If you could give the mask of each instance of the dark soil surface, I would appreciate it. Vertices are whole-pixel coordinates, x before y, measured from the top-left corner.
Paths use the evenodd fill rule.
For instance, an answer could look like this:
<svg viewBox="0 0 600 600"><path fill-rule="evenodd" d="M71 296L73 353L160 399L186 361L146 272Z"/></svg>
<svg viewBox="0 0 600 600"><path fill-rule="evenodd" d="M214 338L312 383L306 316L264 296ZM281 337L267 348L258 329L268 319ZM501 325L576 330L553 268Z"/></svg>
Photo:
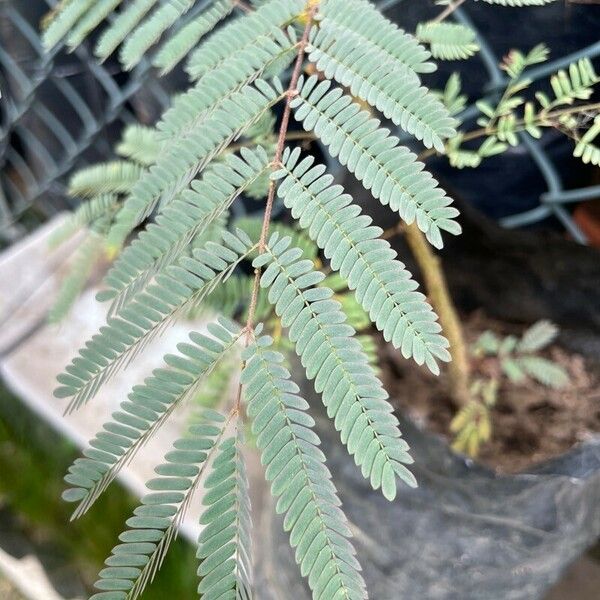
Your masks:
<svg viewBox="0 0 600 600"><path fill-rule="evenodd" d="M571 385L564 390L553 390L531 381L520 385L512 384L504 377L499 390L497 403L492 410L492 440L482 447L478 460L499 472L510 473L521 471L532 465L566 452L574 445L600 432L600 372L578 355L568 353L557 346L552 346L542 354L560 364L569 374ZM435 377L424 368L417 368L413 362L404 360L388 343L381 348L382 377L386 387L397 408L407 414L421 426L447 437L450 423L457 409L448 393L448 382L446 376ZM491 330L501 335L520 334L523 330L484 317L481 313L475 313L464 322L466 338L472 343L484 330ZM487 360L472 367L481 374L495 367Z"/></svg>

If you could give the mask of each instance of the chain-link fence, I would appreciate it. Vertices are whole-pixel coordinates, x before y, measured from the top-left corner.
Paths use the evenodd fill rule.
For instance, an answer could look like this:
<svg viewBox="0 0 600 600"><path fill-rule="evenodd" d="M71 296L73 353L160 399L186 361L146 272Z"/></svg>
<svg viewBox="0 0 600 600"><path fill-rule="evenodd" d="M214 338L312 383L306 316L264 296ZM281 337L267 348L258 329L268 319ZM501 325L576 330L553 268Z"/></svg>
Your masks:
<svg viewBox="0 0 600 600"><path fill-rule="evenodd" d="M49 55L44 53L39 34L39 23L45 13L56 4L56 0L0 0L0 88L2 92L0 103L0 239L8 241L22 235L31 225L70 205L64 187L67 175L76 167L111 156L113 144L124 124L139 120L150 124L168 104L170 93L182 86L185 80L179 75L159 81L148 63L142 63L132 73L124 74L116 61L99 64L90 51L90 44L84 44L71 55L59 49ZM539 206L502 219L505 226L516 227L538 222L553 214L574 239L585 243L585 238L568 210L569 203L600 196L600 185L565 190L559 170L542 144L523 133L521 142L543 177L547 189L539 196ZM487 73L488 83L483 88L492 100L506 82L498 66L499 58L469 16L469 8L455 10L453 18L477 31L481 50L478 56ZM544 78L582 56L600 56L600 41L529 71L528 76L534 81ZM378 4L383 11L392 11L404 0L384 0ZM206 5L207 1L201 1L186 16L187 21ZM473 104L461 115L465 120L474 116L478 110Z"/></svg>

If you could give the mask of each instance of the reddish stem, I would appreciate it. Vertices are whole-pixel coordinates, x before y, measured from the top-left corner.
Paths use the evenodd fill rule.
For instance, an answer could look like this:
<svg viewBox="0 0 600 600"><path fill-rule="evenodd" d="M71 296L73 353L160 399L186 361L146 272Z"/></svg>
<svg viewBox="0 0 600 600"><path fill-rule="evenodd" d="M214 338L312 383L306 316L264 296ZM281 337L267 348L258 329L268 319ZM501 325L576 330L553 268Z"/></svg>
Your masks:
<svg viewBox="0 0 600 600"><path fill-rule="evenodd" d="M297 84L300 76L305 55L305 51L311 27L319 4L315 3L310 6L307 17L307 21L299 47L289 86L286 93L286 101L278 136L274 159L272 164L274 169L280 167L291 114L291 103L293 98L298 95ZM276 189L276 181L270 180L263 222L258 247L259 254L264 253L266 247ZM254 329L254 321L260 285L261 269L255 268L253 287L245 330L246 330L246 347L249 343ZM242 385L239 385L236 401L236 407L239 411L241 405Z"/></svg>
<svg viewBox="0 0 600 600"><path fill-rule="evenodd" d="M281 164L281 160L285 144L291 111L291 100L298 94L297 85L300 76L309 34L318 5L314 4L310 9L302 38L299 46L298 53L286 95L286 101L279 132L273 164L274 168L278 168ZM276 181L270 180L266 205L258 248L259 255L263 253L266 247L276 189ZM254 319L259 289L261 270L255 269L254 283L246 326L248 340L254 326Z"/></svg>

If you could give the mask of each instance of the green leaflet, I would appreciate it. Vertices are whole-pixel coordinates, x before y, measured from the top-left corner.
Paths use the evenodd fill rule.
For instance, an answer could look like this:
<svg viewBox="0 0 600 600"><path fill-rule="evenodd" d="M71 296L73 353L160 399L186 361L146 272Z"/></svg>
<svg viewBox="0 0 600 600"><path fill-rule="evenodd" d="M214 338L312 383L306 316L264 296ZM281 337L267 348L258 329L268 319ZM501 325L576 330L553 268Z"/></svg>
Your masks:
<svg viewBox="0 0 600 600"><path fill-rule="evenodd" d="M229 98L245 85L250 83L272 68L294 47L296 40L293 31L288 36L278 29L274 29L271 38L260 38L258 42L259 48L257 53L244 49L222 59L218 66L202 75L188 91L176 97L171 108L166 111L157 126L161 136L167 141L176 139L180 136L186 136L197 127L203 124L225 99Z"/></svg>
<svg viewBox="0 0 600 600"><path fill-rule="evenodd" d="M330 154L346 166L375 198L399 213L402 219L408 223L415 221L431 243L438 248L442 247L441 228L457 235L461 227L453 220L459 212L449 206L451 201L432 176L408 149L399 145L399 138L390 135L389 130L380 127L380 121L373 118L339 88L330 89L332 83L326 80L320 83L315 75L298 83L299 94L291 103L296 120L301 122L305 130L314 132L328 148Z"/></svg>
<svg viewBox="0 0 600 600"><path fill-rule="evenodd" d="M413 357L418 364L425 363L433 373L438 374L437 359L449 361L448 342L440 334L441 329L436 316L422 294L416 291L417 284L385 240L380 239L381 229L372 225L372 218L361 214L360 208L352 203L352 198L338 185L331 185L334 178L325 173L325 166L315 165L311 156L301 161L299 148L290 153L286 148L283 158L283 168L273 176L281 179L277 193L292 211L292 215L324 252L334 270L339 271L375 325L396 348L400 348L406 358ZM455 209L445 209L441 212L455 213Z"/></svg>
<svg viewBox="0 0 600 600"><path fill-rule="evenodd" d="M559 389L563 388L569 384L569 377L565 370L560 366L549 360L536 356L523 356L514 358L514 363L519 367L528 375L542 384L555 389Z"/></svg>
<svg viewBox="0 0 600 600"><path fill-rule="evenodd" d="M327 410L356 464L361 467L364 477L369 478L374 489L381 487L385 496L392 500L396 494L395 473L412 486L416 485L414 477L402 463L412 463L407 444L403 441L387 395L356 338L353 328L349 326L338 302L332 299L333 291L325 286L313 287L326 277L320 272L314 271L311 260L301 260L302 250L289 247L290 239L273 234L265 252L252 262L256 268L267 266L261 278L261 287L269 288L269 300L280 317L282 326L288 328L288 338L293 342L308 378L314 381L315 390L320 393Z"/></svg>
<svg viewBox="0 0 600 600"><path fill-rule="evenodd" d="M296 548L295 557L313 593L313 598L355 600L367 598L364 581L352 546L347 538L352 534L340 508L340 503L328 469L324 464L324 456L318 448L319 439L312 430L314 421L306 412L309 404L298 395L299 388L291 381L289 372L281 364L284 360L282 355L269 349L272 339L263 336L245 351L244 356L247 363L241 378L255 435L272 492L278 499L276 511L285 514L284 528L290 532L290 544Z"/></svg>
<svg viewBox="0 0 600 600"><path fill-rule="evenodd" d="M242 450L243 436L238 427L237 435L222 442L204 486L206 491L203 501L204 509L199 522L205 526L199 537L197 556L201 561L197 573L201 579L198 590L202 600L216 600L225 598L248 599L252 598L251 577L251 530L252 526L248 483Z"/></svg>
<svg viewBox="0 0 600 600"><path fill-rule="evenodd" d="M94 30L99 24L121 4L122 0L96 0L79 21L74 28L70 30L67 40L67 44L70 49L74 49L80 45L92 30Z"/></svg>
<svg viewBox="0 0 600 600"><path fill-rule="evenodd" d="M443 139L454 136L456 123L440 100L426 88L420 85L417 74L398 62L386 61L381 51L374 51L368 46L363 45L351 34L342 37L330 34L327 30L314 27L311 33L309 50L309 58L328 79L334 79L349 89L351 94L360 98L375 107L395 124L423 142L428 149L433 147L441 153L444 149Z"/></svg>
<svg viewBox="0 0 600 600"><path fill-rule="evenodd" d="M273 0L266 3L251 14L242 19L235 20L227 24L212 36L195 51L191 53L186 69L192 79L196 79L213 70L218 69L230 59L242 54L246 55L248 60L252 60L249 50L260 48L261 43L265 41L265 37L274 37L279 30L291 21L304 10L305 0Z"/></svg>
<svg viewBox="0 0 600 600"><path fill-rule="evenodd" d="M581 159L584 164L591 164L596 166L600 166L600 147L592 143L600 134L600 116L596 116L592 125L584 134L578 142L573 153L573 156Z"/></svg>
<svg viewBox="0 0 600 600"><path fill-rule="evenodd" d="M178 344L179 355L164 356L165 368L157 369L140 385L134 386L126 401L121 403L119 412L113 413L112 418L90 442L89 446L83 453L85 458L78 458L71 467L65 479L72 487L65 491L64 499L78 503L72 518L78 518L86 512L114 479L122 467L132 459L140 448L164 423L181 404L192 398L224 357L233 347L241 335L240 327L222 318L208 325L209 336L197 333L190 333L189 342Z"/></svg>
<svg viewBox="0 0 600 600"><path fill-rule="evenodd" d="M116 16L113 22L101 35L95 48L95 52L96 56L103 60L112 54L115 50L139 24L148 12L156 5L158 0L132 0L120 14Z"/></svg>
<svg viewBox="0 0 600 600"><path fill-rule="evenodd" d="M204 422L190 427L187 438L176 440L171 451L165 455L165 462L155 469L157 477L147 482L148 493L142 498L142 503L127 522L128 528L118 537L122 543L114 547L111 555L106 561L106 568L100 571L100 578L94 585L100 591L89 600L134 600L140 596L157 572L184 516L187 507L211 456L214 452L228 424L223 416L213 411L205 411Z"/></svg>
<svg viewBox="0 0 600 600"><path fill-rule="evenodd" d="M476 41L476 33L469 28L461 24L428 22L417 25L416 37L423 42L429 44L433 56L438 59L445 60L463 60L472 56L478 51L479 47Z"/></svg>
<svg viewBox="0 0 600 600"><path fill-rule="evenodd" d="M120 59L122 64L125 69L130 70L141 61L147 51L162 35L166 31L177 22L177 20L191 8L194 4L196 0L171 0L156 9L151 16L146 19L131 35L127 37L120 54Z"/></svg>
<svg viewBox="0 0 600 600"><path fill-rule="evenodd" d="M43 43L45 48L49 50L55 47L69 32L81 17L94 6L95 0L77 0L68 2L53 16L52 20L43 34Z"/></svg>
<svg viewBox="0 0 600 600"><path fill-rule="evenodd" d="M109 244L114 247L120 247L131 230L148 216L160 201L165 205L187 186L208 163L222 152L232 141L238 137L280 99L281 83L275 80L274 87L258 78L253 85L246 86L223 101L219 105L203 122L201 127L196 127L187 136L174 140L161 154L154 165L144 172L139 180L133 187L117 217L109 236Z"/></svg>
<svg viewBox="0 0 600 600"><path fill-rule="evenodd" d="M132 160L141 165L149 166L155 163L161 151L161 141L156 130L150 127L135 124L127 127L123 135L122 140L116 147L116 151L119 155Z"/></svg>
<svg viewBox="0 0 600 600"><path fill-rule="evenodd" d="M547 320L540 320L528 328L523 334L516 348L518 352L525 353L529 353L536 352L544 348L553 342L559 333L558 327L553 323Z"/></svg>
<svg viewBox="0 0 600 600"><path fill-rule="evenodd" d="M225 231L221 244L209 242L203 248L194 250L192 257L182 257L178 265L169 267L151 284L114 317L108 317L106 326L101 327L99 332L90 339L58 378L60 385L55 391L56 397L71 397L68 412L75 410L95 396L101 385L127 364L178 315L199 303L224 279L228 277L238 264L251 251L252 243L241 231L234 235Z"/></svg>
<svg viewBox="0 0 600 600"><path fill-rule="evenodd" d="M217 0L210 8L195 18L167 41L162 46L154 58L153 65L161 70L163 75L169 72L190 53L203 37L215 27L219 21L227 17L235 7L235 3L231 0Z"/></svg>
<svg viewBox="0 0 600 600"><path fill-rule="evenodd" d="M91 197L103 194L124 194L129 193L142 174L143 170L138 164L124 160L114 160L78 170L69 182L69 194L73 196Z"/></svg>
<svg viewBox="0 0 600 600"><path fill-rule="evenodd" d="M410 70L416 73L429 73L435 70L435 65L428 61L430 54L412 35L408 34L384 17L372 3L364 0L324 0L321 4L320 11L323 17L319 24L328 35L333 35L340 39L348 35L353 36L358 36L358 46L373 45L379 48L385 55L386 62L394 62L402 64Z"/></svg>
<svg viewBox="0 0 600 600"><path fill-rule="evenodd" d="M186 190L172 201L123 252L105 278L105 283L109 289L102 293L102 298L112 300L111 313L117 312L159 272L163 271L166 266L175 262L187 248L194 237L204 232L224 214L235 200L242 193L268 169L269 157L261 146L254 150L242 149L239 155L229 154L222 163L214 163L206 170L202 179L193 181L191 189Z"/></svg>

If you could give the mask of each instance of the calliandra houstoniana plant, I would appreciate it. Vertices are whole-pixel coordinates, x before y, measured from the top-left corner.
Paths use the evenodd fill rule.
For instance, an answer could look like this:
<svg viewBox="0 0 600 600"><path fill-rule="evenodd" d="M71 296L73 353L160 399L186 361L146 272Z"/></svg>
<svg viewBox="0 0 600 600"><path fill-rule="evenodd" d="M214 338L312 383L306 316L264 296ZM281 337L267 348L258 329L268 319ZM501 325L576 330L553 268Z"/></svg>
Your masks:
<svg viewBox="0 0 600 600"><path fill-rule="evenodd" d="M344 515L303 398L283 359L257 321L260 290L270 303L350 454L372 486L393 501L399 478L411 486L417 485L406 465L412 462L386 393L322 271L286 236L269 232L273 205L278 197L342 279L383 337L405 356L437 373L450 354L435 313L377 227L320 163L293 145L292 119L356 177L371 195L418 229L435 248L443 247L442 233L459 234L458 211L421 162L366 108L366 104L432 151L444 152L457 124L440 98L421 84L420 76L435 69L430 52L413 36L397 28L365 0L274 0L249 4L241 1L147 0L65 0L46 21L45 42L49 48L64 40L73 49L108 16L111 22L98 39L96 53L102 61L120 46L120 62L129 70L145 59L166 74L185 59L192 86L172 103L154 128L131 128L118 150L126 158L85 171L71 185L92 199L77 212L69 226L88 224L105 240L115 260L98 299L110 303L107 321L59 376L58 397L70 397L68 412L80 408L174 320L188 314L227 286L245 261L254 271L244 327L222 317L208 325L206 333L193 333L142 383L137 385L68 471L65 498L75 503L74 518L84 514L141 446L169 418L174 409L194 396L233 348L243 345L239 392L232 407L223 413L208 409L168 451L96 583L98 600L136 599L156 574L196 489L204 487L198 555L199 595L207 599L252 597L250 505L243 453L243 421L249 421L297 560L315 599L355 599L368 597ZM232 204L258 187L266 181L264 218L258 237L229 226L227 216ZM439 58L468 57L476 48L469 31L430 26L419 33ZM268 136L271 109L283 105L278 135ZM133 230L150 219L143 231L124 247ZM513 0L513 5L540 4L547 0ZM277 76L290 72L285 86Z"/></svg>

